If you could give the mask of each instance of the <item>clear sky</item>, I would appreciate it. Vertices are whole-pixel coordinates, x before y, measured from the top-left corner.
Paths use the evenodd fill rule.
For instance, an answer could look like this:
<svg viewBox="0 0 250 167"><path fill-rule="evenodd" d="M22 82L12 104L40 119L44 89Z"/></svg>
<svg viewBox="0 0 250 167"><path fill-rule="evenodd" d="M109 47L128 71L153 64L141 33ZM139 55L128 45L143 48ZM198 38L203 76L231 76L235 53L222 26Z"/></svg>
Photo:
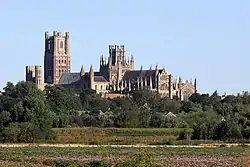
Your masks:
<svg viewBox="0 0 250 167"><path fill-rule="evenodd" d="M250 90L250 0L125 0L77 0L73 1L51 0L9 0L7 1L2 1L0 7L0 45L1 51L0 80L0 88L4 87L7 81L16 82L25 78L25 65L43 64L44 44L44 32L48 31L52 33L53 31L70 32L71 40L72 71L79 71L83 63L85 70L89 70L90 64L93 64L95 70L99 70L99 57L101 54L108 55L108 44L122 44L126 45L128 54L133 54L136 61L136 68L139 69L142 63L144 69L149 68L152 63L153 67L157 62L161 68L163 65L169 73L176 77L182 76L182 80L197 77L198 88L200 92L212 92L217 89L220 92L240 92L244 90Z"/></svg>

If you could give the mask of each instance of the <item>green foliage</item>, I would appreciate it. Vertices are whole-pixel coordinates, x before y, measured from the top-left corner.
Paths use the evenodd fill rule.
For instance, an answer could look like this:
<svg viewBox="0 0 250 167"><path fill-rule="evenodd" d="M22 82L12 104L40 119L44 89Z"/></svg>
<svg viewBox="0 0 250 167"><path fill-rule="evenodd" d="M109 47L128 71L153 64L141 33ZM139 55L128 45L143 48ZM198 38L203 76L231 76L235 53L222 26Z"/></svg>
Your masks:
<svg viewBox="0 0 250 167"><path fill-rule="evenodd" d="M13 123L3 129L2 134L2 141L4 142L15 143L19 142L26 143L31 143L36 141L39 139L41 131L38 129L40 128L36 127L37 126L31 123L25 122L23 123Z"/></svg>
<svg viewBox="0 0 250 167"><path fill-rule="evenodd" d="M177 138L182 131L186 132L187 136L192 136L192 129L178 128L96 128L92 128L59 128L53 129L55 132L57 137L55 142L60 143L71 143L94 144L99 144L97 145L105 144L103 145L112 144L128 145L135 144L146 144L155 145L160 143L165 144L165 140L173 140ZM156 142L162 140L163 142Z"/></svg>
<svg viewBox="0 0 250 167"><path fill-rule="evenodd" d="M48 132L51 131L51 125L50 112L47 106L45 97L43 92L39 90L35 84L30 82L20 82L15 85L11 83L7 83L6 87L4 89L5 93L0 99L0 104L1 108L0 113L0 122L4 127L1 132L2 136L1 140L4 142L34 142L40 139L47 138Z"/></svg>
<svg viewBox="0 0 250 167"><path fill-rule="evenodd" d="M19 124L10 124L9 126L4 128L2 134L2 140L3 142L16 143L18 142L20 133L20 129L18 125Z"/></svg>
<svg viewBox="0 0 250 167"><path fill-rule="evenodd" d="M38 138L42 140L55 137L52 133L51 128L85 127L100 127L105 128L109 127L126 128L189 128L193 129L191 136L188 132L178 132L179 139L189 139L189 138L201 140L249 140L250 124L250 96L248 92L244 92L244 94L235 96L231 95L223 98L218 95L216 91L211 95L205 94L193 94L188 101L183 102L166 97L162 97L155 92L144 90L139 90L130 92L131 97L108 99L103 98L94 91L89 89L68 88L59 86L46 86L44 91L39 90L35 84L31 82L20 82L15 85L9 81L4 89L4 95L0 96L0 132L1 136L0 140L4 141L17 142L17 141L28 142L36 141ZM22 129L22 133L26 132L29 137L19 136L22 138L17 140L20 129L24 125L28 125ZM32 139L31 135L35 135Z"/></svg>
<svg viewBox="0 0 250 167"><path fill-rule="evenodd" d="M177 140L189 140L190 139L190 135L188 133L186 129L184 129L184 130L180 132L178 137Z"/></svg>
<svg viewBox="0 0 250 167"><path fill-rule="evenodd" d="M27 122L28 123L20 123L19 127L20 127L19 141L25 143L31 143L37 141L41 135L40 133L41 133L38 127L35 125L31 123Z"/></svg>

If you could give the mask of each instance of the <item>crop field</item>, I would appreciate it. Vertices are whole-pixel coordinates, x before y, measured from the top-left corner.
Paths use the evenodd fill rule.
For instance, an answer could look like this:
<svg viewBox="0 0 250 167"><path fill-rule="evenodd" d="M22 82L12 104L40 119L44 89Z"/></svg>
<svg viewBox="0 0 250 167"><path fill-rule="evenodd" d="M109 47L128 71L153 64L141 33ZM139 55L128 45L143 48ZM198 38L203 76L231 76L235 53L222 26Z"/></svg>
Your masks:
<svg viewBox="0 0 250 167"><path fill-rule="evenodd" d="M69 147L61 148L35 147L26 147L22 148L0 148L0 166L55 166L59 164L68 163L81 164L87 163L91 161L99 161L107 163L111 165L112 164L122 163L134 160L134 158L140 156L160 164L164 166L178 167L187 166L199 166L203 167L207 166L212 167L233 167L242 166L242 159L245 154L249 151L249 147L228 147L206 148L137 148L113 148L109 147L101 148L67 148Z"/></svg>
<svg viewBox="0 0 250 167"><path fill-rule="evenodd" d="M193 129L183 128L61 128L59 129L53 129L56 133L55 143L70 143L93 144L97 144L101 145L112 144L122 145L141 144L148 144L152 145L163 144L167 142L175 140L179 136L180 132L184 132L188 135L191 135Z"/></svg>
<svg viewBox="0 0 250 167"><path fill-rule="evenodd" d="M50 143L64 144L73 143L77 144L98 145L135 145L139 144L150 145L194 145L216 143L220 144L224 142L220 141L198 140L177 140L181 132L185 133L187 137L191 137L193 130L190 128L93 128L89 127L87 128L57 128L53 129L55 132L56 136L55 140L51 141L43 141L41 142Z"/></svg>
<svg viewBox="0 0 250 167"><path fill-rule="evenodd" d="M121 128L67 128L63 129L53 129L56 133L56 137L53 143L48 144L41 143L33 144L0 144L0 166L31 167L47 166L48 167L56 166L64 167L68 166L73 167L78 167L82 166L87 167L102 166L109 167L145 166L145 164L154 164L148 167L164 166L171 167L193 167L197 166L204 167L244 167L243 163L250 160L250 147L246 144L236 146L232 144L227 145L213 141L204 141L178 140L179 133L184 131L187 136L192 134L192 129L160 128L155 129L151 128L146 129L140 128L131 129ZM135 164L129 165L132 161ZM216 144L208 142L215 142Z"/></svg>

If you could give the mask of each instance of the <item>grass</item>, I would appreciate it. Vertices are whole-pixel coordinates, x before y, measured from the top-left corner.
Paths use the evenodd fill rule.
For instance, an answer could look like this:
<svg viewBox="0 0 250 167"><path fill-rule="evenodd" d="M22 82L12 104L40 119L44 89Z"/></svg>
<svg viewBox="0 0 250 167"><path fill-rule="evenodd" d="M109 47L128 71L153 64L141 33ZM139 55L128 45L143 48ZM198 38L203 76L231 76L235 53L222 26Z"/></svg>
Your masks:
<svg viewBox="0 0 250 167"><path fill-rule="evenodd" d="M156 144L160 141L165 141L176 140L180 133L184 132L191 136L192 129L186 128L56 128L58 129L53 129L56 133L56 138L55 143L71 143L94 144L117 144L121 145L128 144Z"/></svg>

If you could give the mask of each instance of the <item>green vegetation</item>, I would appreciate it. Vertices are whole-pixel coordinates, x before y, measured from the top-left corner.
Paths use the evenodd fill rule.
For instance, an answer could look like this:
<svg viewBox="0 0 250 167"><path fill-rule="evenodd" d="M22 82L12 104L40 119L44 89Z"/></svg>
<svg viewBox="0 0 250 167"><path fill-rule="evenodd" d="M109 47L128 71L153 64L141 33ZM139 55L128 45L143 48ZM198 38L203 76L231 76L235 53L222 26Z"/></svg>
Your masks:
<svg viewBox="0 0 250 167"><path fill-rule="evenodd" d="M182 132L190 136L192 135L192 129L184 128L57 128L53 129L56 133L55 143L70 143L93 144L118 144L122 145L127 144L133 145L131 144L167 144L165 143L174 144L175 139L178 139L179 135Z"/></svg>
<svg viewBox="0 0 250 167"><path fill-rule="evenodd" d="M20 82L15 85L8 83L4 89L4 95L0 96L0 142L49 142L49 140L55 141L70 142L84 141L89 144L102 143L108 143L127 144L139 142L139 143L154 144L168 143L173 139L188 141L193 140L209 140L238 142L241 141L248 142L250 135L250 95L246 92L242 95L221 97L215 92L210 96L206 94L193 94L186 103L180 101L161 96L155 92L144 90L130 92L131 97L118 98L112 99L105 99L98 95L93 90L70 88L65 88L58 86L47 86L43 92L39 90L35 84L30 82ZM52 130L52 128L68 128L70 127L85 127L81 130L77 129L64 130ZM86 127L97 127L95 128L84 128ZM168 114L171 111L174 115ZM82 135L77 135L78 132Z"/></svg>

